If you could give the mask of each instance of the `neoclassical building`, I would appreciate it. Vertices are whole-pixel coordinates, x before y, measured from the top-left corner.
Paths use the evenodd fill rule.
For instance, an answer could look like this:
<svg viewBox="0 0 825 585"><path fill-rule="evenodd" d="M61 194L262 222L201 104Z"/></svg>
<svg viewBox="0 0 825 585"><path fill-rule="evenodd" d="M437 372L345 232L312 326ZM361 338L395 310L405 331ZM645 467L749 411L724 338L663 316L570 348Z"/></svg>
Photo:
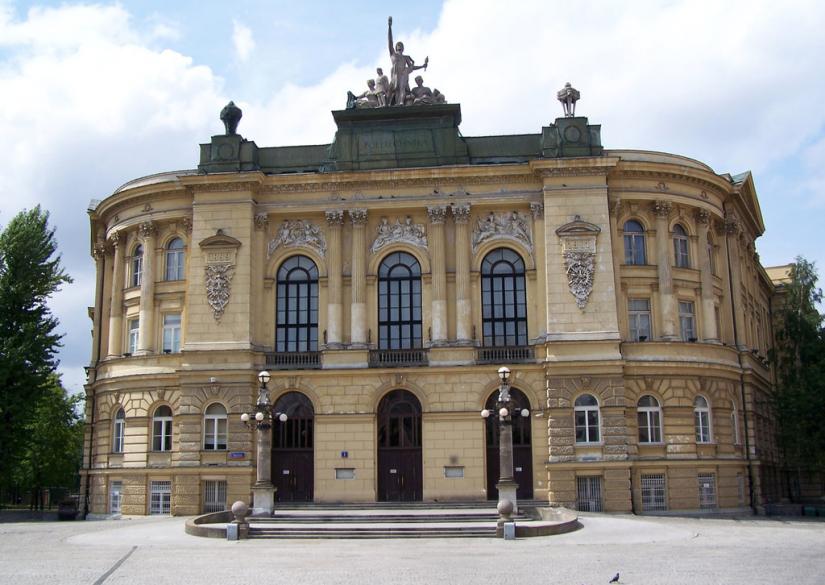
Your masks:
<svg viewBox="0 0 825 585"><path fill-rule="evenodd" d="M513 395L530 414L514 423L514 455L519 497L588 510L649 512L748 509L776 497L778 458L768 404L772 375L766 357L772 335L769 308L775 286L760 263L753 243L765 231L751 174L719 174L701 162L669 153L602 148L599 127L572 113L527 135L466 137L459 134L460 105L430 103L389 107L360 107L332 112L338 129L331 145L261 148L230 128L201 146L198 169L157 174L131 181L90 207L91 249L97 268L92 354L87 387L87 436L83 483L91 514L197 514L250 498L256 471L255 435L239 418L256 404L259 370L271 372L268 389L276 411L289 417L272 425L271 466L277 501L349 502L479 500L494 499L498 468L498 437L493 423L478 414L496 399L499 366L511 368Z"/></svg>

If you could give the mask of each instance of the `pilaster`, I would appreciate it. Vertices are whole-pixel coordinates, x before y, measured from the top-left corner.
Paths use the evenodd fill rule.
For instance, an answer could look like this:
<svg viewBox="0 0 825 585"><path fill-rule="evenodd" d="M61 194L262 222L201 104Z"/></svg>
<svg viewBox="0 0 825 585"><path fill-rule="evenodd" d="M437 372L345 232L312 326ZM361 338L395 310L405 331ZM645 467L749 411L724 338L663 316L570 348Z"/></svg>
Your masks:
<svg viewBox="0 0 825 585"><path fill-rule="evenodd" d="M699 236L699 262L701 286L702 320L702 340L709 343L719 343L719 334L716 323L712 273L710 256L708 251L709 243L709 231L710 215L707 210L699 209L695 215Z"/></svg>
<svg viewBox="0 0 825 585"><path fill-rule="evenodd" d="M325 214L327 225L327 238L328 242L327 253L328 288L327 330L326 345L332 348L341 347L343 342L342 299L342 285L341 236L343 221L343 210L327 210Z"/></svg>
<svg viewBox="0 0 825 585"><path fill-rule="evenodd" d="M155 305L154 301L155 279L155 238L157 231L156 225L152 221L142 222L139 228L139 233L143 247L143 259L139 316L139 329L137 355L145 355L154 353L155 349L154 344L155 339L154 320Z"/></svg>
<svg viewBox="0 0 825 585"><path fill-rule="evenodd" d="M108 358L119 357L122 353L122 336L123 304L124 266L123 250L125 240L120 232L114 231L108 239L113 248L113 270L108 342Z"/></svg>
<svg viewBox="0 0 825 585"><path fill-rule="evenodd" d="M431 310L432 328L431 344L435 346L444 345L447 341L448 330L447 315L446 277L444 233L444 225L447 213L447 206L443 205L427 206L427 211L429 219L429 241L432 276L432 306Z"/></svg>
<svg viewBox="0 0 825 585"><path fill-rule="evenodd" d="M470 238L469 233L470 203L461 203L452 207L452 213L455 225L455 244L456 260L455 264L456 276L456 336L458 344L465 345L472 345L472 308L470 274Z"/></svg>
<svg viewBox="0 0 825 585"><path fill-rule="evenodd" d="M670 258L669 217L672 207L669 201L660 200L653 203L652 208L655 216L656 230L656 256L659 287L658 295L660 301L656 304L659 308L658 320L661 330L661 338L667 340L675 340L679 338L677 308L674 295L672 269Z"/></svg>
<svg viewBox="0 0 825 585"><path fill-rule="evenodd" d="M366 226L368 217L366 209L350 209L349 214L352 224L352 257L351 268L352 272L351 279L352 292L351 313L351 345L357 348L367 348L366 286Z"/></svg>

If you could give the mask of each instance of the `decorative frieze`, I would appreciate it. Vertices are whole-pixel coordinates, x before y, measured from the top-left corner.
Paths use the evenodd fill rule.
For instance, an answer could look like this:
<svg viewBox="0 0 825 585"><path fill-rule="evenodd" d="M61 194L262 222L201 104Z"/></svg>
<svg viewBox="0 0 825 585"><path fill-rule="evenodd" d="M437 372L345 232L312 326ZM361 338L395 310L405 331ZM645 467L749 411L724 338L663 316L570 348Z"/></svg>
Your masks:
<svg viewBox="0 0 825 585"><path fill-rule="evenodd" d="M427 247L427 241L424 224L414 224L411 217L407 216L403 223L397 218L394 224L390 224L386 217L382 217L379 225L377 229L377 235L370 249L373 254L390 244L397 243L403 243L426 249Z"/></svg>
<svg viewBox="0 0 825 585"><path fill-rule="evenodd" d="M268 246L268 256L270 256L280 247L306 247L314 250L323 258L326 254L326 241L323 233L318 226L310 222L303 220L287 220L283 221L275 238L271 240Z"/></svg>
<svg viewBox="0 0 825 585"><path fill-rule="evenodd" d="M570 292L575 297L578 309L584 309L586 305L593 288L595 271L596 243L597 237L601 230L597 225L583 221L580 216L576 215L573 221L558 228L555 233L560 237L562 245L562 253Z"/></svg>
<svg viewBox="0 0 825 585"><path fill-rule="evenodd" d="M525 216L516 211L497 214L491 211L486 218L479 218L474 229L472 239L472 248L474 253L480 245L489 240L507 240L516 241L522 244L532 253L533 248L530 224Z"/></svg>

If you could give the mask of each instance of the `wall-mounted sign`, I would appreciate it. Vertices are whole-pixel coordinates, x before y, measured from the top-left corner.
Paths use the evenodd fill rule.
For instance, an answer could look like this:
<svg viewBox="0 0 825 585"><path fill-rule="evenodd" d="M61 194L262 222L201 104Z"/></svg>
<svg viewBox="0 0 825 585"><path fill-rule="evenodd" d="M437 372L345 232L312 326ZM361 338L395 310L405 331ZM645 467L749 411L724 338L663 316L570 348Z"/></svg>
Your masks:
<svg viewBox="0 0 825 585"><path fill-rule="evenodd" d="M348 458L348 451L341 451L340 456L341 454L341 458Z"/></svg>
<svg viewBox="0 0 825 585"><path fill-rule="evenodd" d="M229 452L227 457L231 460L241 460L245 459L245 452L241 451L239 452Z"/></svg>

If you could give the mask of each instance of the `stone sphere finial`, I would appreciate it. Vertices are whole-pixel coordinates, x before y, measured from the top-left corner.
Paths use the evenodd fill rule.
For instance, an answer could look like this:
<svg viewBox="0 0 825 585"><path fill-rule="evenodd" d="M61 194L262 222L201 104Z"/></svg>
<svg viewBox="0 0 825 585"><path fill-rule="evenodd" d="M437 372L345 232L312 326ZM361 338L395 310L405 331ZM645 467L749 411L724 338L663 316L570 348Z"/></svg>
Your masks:
<svg viewBox="0 0 825 585"><path fill-rule="evenodd" d="M514 505L512 501L506 498L499 500L497 506L497 510L503 518L509 518L512 514L514 509Z"/></svg>
<svg viewBox="0 0 825 585"><path fill-rule="evenodd" d="M245 502L241 501L236 501L231 505L231 510L235 518L235 523L240 523L244 522L249 510L248 506Z"/></svg>

